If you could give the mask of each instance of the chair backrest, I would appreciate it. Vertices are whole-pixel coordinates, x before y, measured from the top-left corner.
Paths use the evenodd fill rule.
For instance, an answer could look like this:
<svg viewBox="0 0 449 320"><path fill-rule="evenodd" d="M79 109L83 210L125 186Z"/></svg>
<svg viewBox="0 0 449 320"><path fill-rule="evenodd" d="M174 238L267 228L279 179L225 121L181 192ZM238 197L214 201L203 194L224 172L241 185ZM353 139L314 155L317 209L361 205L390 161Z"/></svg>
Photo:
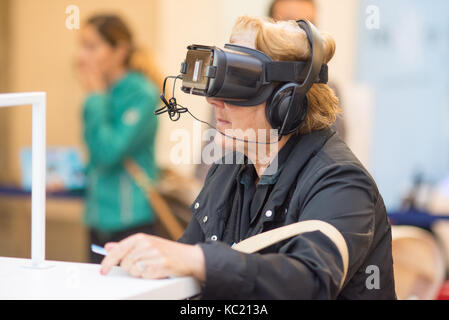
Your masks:
<svg viewBox="0 0 449 320"><path fill-rule="evenodd" d="M428 300L436 298L445 278L446 266L444 255L437 242L431 233L419 228L410 226L392 226L392 244L395 282L396 292L398 299L421 299Z"/></svg>

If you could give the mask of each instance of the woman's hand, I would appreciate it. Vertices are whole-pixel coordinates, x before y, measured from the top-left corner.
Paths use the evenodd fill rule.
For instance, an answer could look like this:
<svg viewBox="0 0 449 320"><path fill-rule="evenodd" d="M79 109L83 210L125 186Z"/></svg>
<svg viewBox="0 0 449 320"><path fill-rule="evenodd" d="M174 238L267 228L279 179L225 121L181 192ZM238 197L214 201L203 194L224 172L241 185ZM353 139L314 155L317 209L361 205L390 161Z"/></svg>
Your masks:
<svg viewBox="0 0 449 320"><path fill-rule="evenodd" d="M198 246L188 245L168 240L154 236L140 233L129 237L117 243L106 243L105 248L108 252L101 265L101 273L105 275L110 271L113 266L120 264L121 267L133 276L151 279L165 278L171 276L192 276L201 282L205 282L205 264L203 250Z"/></svg>
<svg viewBox="0 0 449 320"><path fill-rule="evenodd" d="M104 92L107 86L103 74L94 65L90 65L80 64L79 67L79 72L82 84L85 89L90 92Z"/></svg>

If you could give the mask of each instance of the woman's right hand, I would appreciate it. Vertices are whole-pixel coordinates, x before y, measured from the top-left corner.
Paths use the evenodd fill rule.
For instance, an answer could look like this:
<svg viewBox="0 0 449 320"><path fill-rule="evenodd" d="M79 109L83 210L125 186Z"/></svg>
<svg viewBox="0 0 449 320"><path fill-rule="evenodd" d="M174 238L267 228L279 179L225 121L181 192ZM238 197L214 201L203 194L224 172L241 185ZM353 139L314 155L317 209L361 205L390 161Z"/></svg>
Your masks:
<svg viewBox="0 0 449 320"><path fill-rule="evenodd" d="M85 89L90 92L104 92L106 89L106 82L103 75L96 66L92 65L93 64L88 65L79 63L79 72L82 84Z"/></svg>
<svg viewBox="0 0 449 320"><path fill-rule="evenodd" d="M171 276L191 276L195 278L200 282L204 282L206 277L204 252L199 245L189 245L161 238L156 236L139 233L131 236L117 243L108 243L104 246L108 253L103 260L101 266L101 274L107 275L114 265L119 265L132 276L150 279L159 279Z"/></svg>

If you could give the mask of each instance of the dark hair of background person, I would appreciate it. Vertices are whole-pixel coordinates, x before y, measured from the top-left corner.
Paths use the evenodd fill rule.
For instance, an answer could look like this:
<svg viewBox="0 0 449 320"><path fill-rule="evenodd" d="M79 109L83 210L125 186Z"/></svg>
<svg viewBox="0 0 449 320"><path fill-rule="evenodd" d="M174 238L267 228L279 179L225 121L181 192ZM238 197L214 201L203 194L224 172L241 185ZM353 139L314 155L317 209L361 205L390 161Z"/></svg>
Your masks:
<svg viewBox="0 0 449 320"><path fill-rule="evenodd" d="M268 16L271 18L273 18L275 6L279 3L285 1L291 1L304 2L308 3L312 5L316 8L316 1L314 0L273 0L271 4L268 11Z"/></svg>
<svg viewBox="0 0 449 320"><path fill-rule="evenodd" d="M132 32L122 18L113 14L99 14L91 17L87 20L87 24L95 27L97 31L106 42L115 49L122 41L129 45L130 50L128 55L124 62L126 67L134 71L139 71L145 75L161 89L163 80L163 79L156 65L154 58L149 51L140 47L136 47Z"/></svg>

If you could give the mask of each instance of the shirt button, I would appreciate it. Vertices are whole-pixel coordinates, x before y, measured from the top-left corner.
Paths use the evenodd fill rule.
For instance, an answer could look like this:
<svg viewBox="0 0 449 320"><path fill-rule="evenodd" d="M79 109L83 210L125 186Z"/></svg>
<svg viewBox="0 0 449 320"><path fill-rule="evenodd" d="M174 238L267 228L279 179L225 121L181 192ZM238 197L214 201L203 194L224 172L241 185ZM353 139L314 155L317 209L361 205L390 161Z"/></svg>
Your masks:
<svg viewBox="0 0 449 320"><path fill-rule="evenodd" d="M212 241L217 241L218 237L215 235L214 234L211 238Z"/></svg>
<svg viewBox="0 0 449 320"><path fill-rule="evenodd" d="M272 215L272 211L271 210L267 210L265 213L266 218L267 217L271 217Z"/></svg>
<svg viewBox="0 0 449 320"><path fill-rule="evenodd" d="M208 216L204 216L203 221L203 223L206 223L208 220Z"/></svg>
<svg viewBox="0 0 449 320"><path fill-rule="evenodd" d="M199 207L199 202L196 202L194 206L195 209L198 209Z"/></svg>

